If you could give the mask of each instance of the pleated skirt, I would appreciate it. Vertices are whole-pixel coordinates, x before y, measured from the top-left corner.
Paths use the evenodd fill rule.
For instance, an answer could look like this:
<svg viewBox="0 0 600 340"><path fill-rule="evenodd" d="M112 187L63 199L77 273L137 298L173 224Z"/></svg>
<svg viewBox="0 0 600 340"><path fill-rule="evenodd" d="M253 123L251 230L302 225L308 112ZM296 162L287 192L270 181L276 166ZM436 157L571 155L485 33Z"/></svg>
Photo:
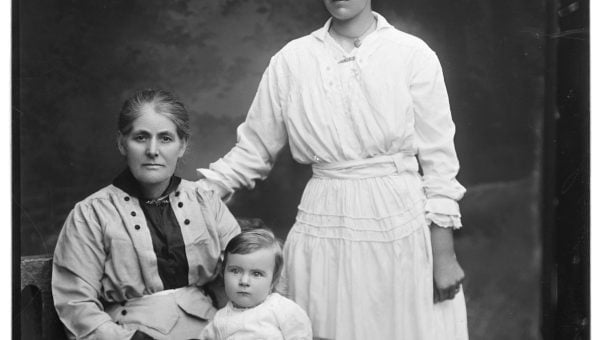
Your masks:
<svg viewBox="0 0 600 340"><path fill-rule="evenodd" d="M296 222L289 233L284 246L284 269L277 289L303 307L311 319L315 338L348 340L357 339L385 339L468 340L465 301L462 289L452 300L433 304L432 254L429 228L426 223L424 211L425 199L420 174L410 171L384 176L353 178L342 178L314 176L308 183L299 206Z"/></svg>

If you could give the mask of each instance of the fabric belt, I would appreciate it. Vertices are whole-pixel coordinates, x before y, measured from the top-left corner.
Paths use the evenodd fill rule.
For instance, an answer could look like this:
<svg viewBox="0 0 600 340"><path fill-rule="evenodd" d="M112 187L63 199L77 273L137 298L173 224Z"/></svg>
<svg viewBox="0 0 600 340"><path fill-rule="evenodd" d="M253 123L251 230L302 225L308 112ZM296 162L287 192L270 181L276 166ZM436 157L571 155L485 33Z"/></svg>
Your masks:
<svg viewBox="0 0 600 340"><path fill-rule="evenodd" d="M381 155L364 159L335 162L325 163L317 163L312 165L313 177L318 178L355 179L378 177L382 177L407 172L417 172L419 167L418 162L414 154L406 153L399 153L391 155Z"/></svg>

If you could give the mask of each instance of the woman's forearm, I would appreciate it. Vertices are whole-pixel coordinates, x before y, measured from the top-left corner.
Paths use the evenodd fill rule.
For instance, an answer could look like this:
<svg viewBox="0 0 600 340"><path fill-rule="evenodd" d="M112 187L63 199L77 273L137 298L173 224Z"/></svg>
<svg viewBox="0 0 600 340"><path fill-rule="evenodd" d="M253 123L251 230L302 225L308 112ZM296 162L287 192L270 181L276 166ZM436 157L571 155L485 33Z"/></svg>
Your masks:
<svg viewBox="0 0 600 340"><path fill-rule="evenodd" d="M430 228L431 230L431 240L432 250L434 258L442 256L444 257L449 256L455 256L454 247L453 232L453 228L446 228L437 226L435 223L432 223Z"/></svg>

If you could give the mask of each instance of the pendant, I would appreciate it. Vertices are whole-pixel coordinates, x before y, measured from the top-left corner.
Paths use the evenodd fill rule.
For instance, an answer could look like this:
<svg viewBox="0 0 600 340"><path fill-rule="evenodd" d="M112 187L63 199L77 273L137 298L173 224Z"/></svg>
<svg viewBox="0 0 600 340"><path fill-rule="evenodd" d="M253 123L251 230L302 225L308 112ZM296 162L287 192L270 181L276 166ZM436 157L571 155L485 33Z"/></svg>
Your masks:
<svg viewBox="0 0 600 340"><path fill-rule="evenodd" d="M360 39L358 38L354 40L353 43L356 48L360 47L362 43Z"/></svg>
<svg viewBox="0 0 600 340"><path fill-rule="evenodd" d="M355 56L350 56L352 57L346 57L343 59L337 62L339 63L339 64L347 62L353 61L355 60Z"/></svg>

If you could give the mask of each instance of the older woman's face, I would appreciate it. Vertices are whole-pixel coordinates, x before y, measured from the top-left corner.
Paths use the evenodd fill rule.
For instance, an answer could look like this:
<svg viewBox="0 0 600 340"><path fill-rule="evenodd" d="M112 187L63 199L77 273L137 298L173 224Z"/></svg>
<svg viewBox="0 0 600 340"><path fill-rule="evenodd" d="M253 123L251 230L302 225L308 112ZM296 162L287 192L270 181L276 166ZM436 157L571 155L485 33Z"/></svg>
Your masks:
<svg viewBox="0 0 600 340"><path fill-rule="evenodd" d="M168 117L155 112L151 105L142 106L141 115L133 123L130 133L119 137L119 151L126 157L128 166L133 175L141 185L143 193L150 198L154 198L161 194L167 187L171 177L174 173L178 159L183 156L187 143L179 138L176 126Z"/></svg>

